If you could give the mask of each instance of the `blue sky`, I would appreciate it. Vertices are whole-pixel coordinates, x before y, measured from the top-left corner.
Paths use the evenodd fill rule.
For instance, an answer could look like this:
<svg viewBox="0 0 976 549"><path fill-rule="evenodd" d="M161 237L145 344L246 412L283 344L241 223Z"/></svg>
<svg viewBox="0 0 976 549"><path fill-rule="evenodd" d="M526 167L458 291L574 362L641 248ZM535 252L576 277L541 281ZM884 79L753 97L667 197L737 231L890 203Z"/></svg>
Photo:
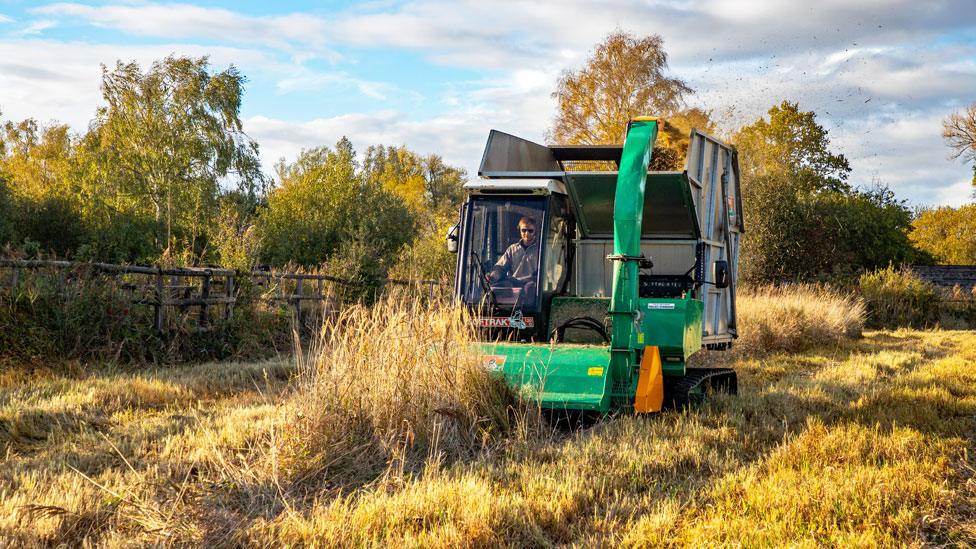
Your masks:
<svg viewBox="0 0 976 549"><path fill-rule="evenodd" d="M555 113L550 95L562 70L579 68L594 45L613 30L662 35L670 58L670 73L686 80L697 92L689 103L712 110L726 130L753 121L781 99L797 101L829 129L834 148L851 158L854 184L885 183L914 205L961 204L971 201L971 167L950 159L940 134L942 118L976 101L976 3L971 0L897 0L801 2L758 0L547 2L417 0L364 2L240 2L174 3L125 0L114 2L20 2L0 0L0 111L4 118L65 121L81 132L99 104L100 64L133 59L146 65L169 54L210 56L215 69L234 64L249 78L243 108L246 131L260 143L266 169L278 158L293 159L302 148L332 143L345 134L361 149L374 143L402 144L420 152L436 152L474 173L489 129L496 128L541 141Z"/></svg>

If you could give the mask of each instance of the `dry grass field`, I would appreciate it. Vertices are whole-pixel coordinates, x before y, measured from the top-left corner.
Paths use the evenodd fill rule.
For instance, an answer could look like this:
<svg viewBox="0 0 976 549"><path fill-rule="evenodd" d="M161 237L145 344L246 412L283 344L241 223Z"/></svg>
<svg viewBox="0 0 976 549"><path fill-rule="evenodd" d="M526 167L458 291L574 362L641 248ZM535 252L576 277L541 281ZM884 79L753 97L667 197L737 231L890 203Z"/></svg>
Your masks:
<svg viewBox="0 0 976 549"><path fill-rule="evenodd" d="M908 546L976 544L976 481L973 477L976 418L976 333L960 331L859 332L864 312L859 303L803 289L760 292L742 300L743 343L735 352L700 355L699 363L733 365L741 376L739 396L717 396L695 410L612 418L575 430L550 424L489 377L462 350L466 334L464 316L452 311L426 311L414 304L350 312L297 360L219 364L139 371L114 369L8 370L0 375L0 545L133 545L470 546L518 545L647 546Z"/></svg>

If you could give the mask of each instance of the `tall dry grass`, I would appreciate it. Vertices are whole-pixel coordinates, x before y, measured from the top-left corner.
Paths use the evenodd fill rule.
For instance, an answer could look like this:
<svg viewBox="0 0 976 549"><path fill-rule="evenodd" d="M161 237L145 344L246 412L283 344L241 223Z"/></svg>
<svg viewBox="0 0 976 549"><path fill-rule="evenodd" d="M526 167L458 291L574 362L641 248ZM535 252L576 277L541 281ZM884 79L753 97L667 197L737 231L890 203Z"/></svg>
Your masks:
<svg viewBox="0 0 976 549"><path fill-rule="evenodd" d="M972 433L976 427L976 338L961 332L869 332L863 338L762 357L729 355L740 376L739 396L719 395L699 408L650 416L618 417L578 431L539 435L512 396L463 351L470 334L463 313L393 299L372 310L353 309L327 326L300 364L219 364L133 373L112 368L73 378L49 371L0 376L0 516L0 540L15 546L407 546L440 547L513 545L642 546L867 546L972 545L976 540L976 487L972 487ZM769 310L768 323L784 313Z"/></svg>
<svg viewBox="0 0 976 549"><path fill-rule="evenodd" d="M286 409L282 427L279 460L282 471L297 482L317 478L339 486L360 485L380 477L420 472L426 465L474 456L524 424L525 415L516 397L500 378L490 375L468 348L474 337L470 316L461 309L393 294L372 307L352 306L326 322L306 353L300 353L295 393Z"/></svg>
<svg viewBox="0 0 976 549"><path fill-rule="evenodd" d="M748 289L740 294L737 301L737 321L739 337L734 345L744 354L761 354L784 351L799 352L815 346L833 343L860 336L865 323L865 306L862 300L853 295L845 295L820 286L806 285L793 285L781 287L770 286Z"/></svg>

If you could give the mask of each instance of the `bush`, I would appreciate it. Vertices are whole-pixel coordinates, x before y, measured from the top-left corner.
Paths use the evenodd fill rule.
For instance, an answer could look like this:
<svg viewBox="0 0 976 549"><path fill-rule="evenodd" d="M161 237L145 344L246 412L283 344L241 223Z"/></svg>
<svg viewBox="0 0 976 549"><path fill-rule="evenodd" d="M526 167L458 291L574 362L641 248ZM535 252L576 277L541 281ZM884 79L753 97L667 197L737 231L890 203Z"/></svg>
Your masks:
<svg viewBox="0 0 976 549"><path fill-rule="evenodd" d="M63 288L55 274L37 271L22 271L17 287L0 291L0 348L3 359L19 363L32 363L62 359L138 361L162 352L162 348L152 336L152 317L149 309L132 306L131 299L120 291L114 281L100 276L92 276L83 269L66 273Z"/></svg>
<svg viewBox="0 0 976 549"><path fill-rule="evenodd" d="M757 283L799 279L809 281L825 280L854 282L860 272L893 263L931 263L931 256L914 248L907 235L912 215L904 204L894 199L892 192L883 187L867 191L793 193L785 181L769 181L761 197L753 199L751 211L763 213L752 217L753 221L744 237L741 275L743 281Z"/></svg>
<svg viewBox="0 0 976 549"><path fill-rule="evenodd" d="M863 274L859 280L860 291L866 302L868 313L868 325L877 328L913 327L927 327L936 323L938 318L938 296L936 288L931 284L920 279L909 269L890 267Z"/></svg>
<svg viewBox="0 0 976 549"><path fill-rule="evenodd" d="M456 219L440 219L435 230L420 235L408 246L401 251L400 259L390 272L390 277L394 278L419 280L419 279L443 281L450 282L453 278L457 261L457 254L447 251L446 235L449 229L456 223Z"/></svg>
<svg viewBox="0 0 976 549"><path fill-rule="evenodd" d="M123 288L121 279L91 272L87 267L80 267L61 275L43 270L22 270L17 288L0 288L0 362L5 364L34 365L65 361L128 363L174 363L235 358L255 358L269 356L280 350L288 350L291 343L291 315L276 309L266 310L259 303L243 300L230 321L217 320L206 330L196 330L196 321L185 315L168 314L164 334L157 333L154 327L153 307L132 302L139 298Z"/></svg>
<svg viewBox="0 0 976 549"><path fill-rule="evenodd" d="M14 211L14 207L11 195L6 182L2 173L0 173L0 246L11 241L13 234L13 224L11 220Z"/></svg>
<svg viewBox="0 0 976 549"><path fill-rule="evenodd" d="M25 248L36 248L39 252L52 253L62 258L74 252L80 244L88 239L88 232L80 213L69 201L61 198L49 197L36 202L28 199L16 199L16 209L12 218L14 228L15 244L25 243Z"/></svg>
<svg viewBox="0 0 976 549"><path fill-rule="evenodd" d="M807 285L793 285L782 287L767 286L745 291L737 299L737 317L739 337L735 344L736 348L748 354L760 355L777 351L797 352L819 345L839 342L846 339L859 337L864 324L865 314L864 303L852 295L843 295L821 286Z"/></svg>
<svg viewBox="0 0 976 549"><path fill-rule="evenodd" d="M416 231L416 220L400 197L364 180L356 165L355 154L348 140L341 140L334 150L324 147L304 151L293 164L279 166L282 182L268 197L267 206L260 209L258 226L262 260L271 265L278 266L293 262L306 267L318 266L338 255L351 264L348 278L369 278L376 271L386 272L403 246L411 241Z"/></svg>
<svg viewBox="0 0 976 549"><path fill-rule="evenodd" d="M160 254L154 242L154 232L158 226L151 216L130 212L113 212L109 215L88 217L85 221L88 239L78 247L73 255L74 259L81 261L100 261L114 263L154 263L159 261Z"/></svg>

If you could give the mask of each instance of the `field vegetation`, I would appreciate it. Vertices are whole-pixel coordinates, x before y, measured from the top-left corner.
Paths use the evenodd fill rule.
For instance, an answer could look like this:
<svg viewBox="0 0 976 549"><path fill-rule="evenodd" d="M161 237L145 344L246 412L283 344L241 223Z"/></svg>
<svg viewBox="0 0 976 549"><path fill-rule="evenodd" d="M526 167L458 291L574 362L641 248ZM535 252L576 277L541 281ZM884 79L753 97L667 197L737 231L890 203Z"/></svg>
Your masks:
<svg viewBox="0 0 976 549"><path fill-rule="evenodd" d="M740 373L739 396L715 395L699 407L653 415L555 421L490 375L467 349L473 335L467 312L393 292L370 304L383 277L449 280L456 257L445 250L444 235L456 222L467 173L434 154L420 154L401 146L373 145L358 154L349 138L305 150L267 175L240 117L245 78L233 66L218 71L205 59L169 57L147 67L121 62L102 71L103 104L81 134L58 122L5 121L0 132L0 256L164 265L220 265L238 270L234 318L197 331L175 316L162 334L149 327L151 310L121 288L121 282L83 272L25 274L17 284L0 281L0 545L37 546L495 546L686 546L976 546L976 484L972 454L976 419L976 332L942 330L976 326L976 295L957 288L949 295L916 278L903 264L965 262L973 257L972 205L916 212L880 182L860 182L813 112L789 101L775 101L765 115L741 128L721 128L711 111L688 107L689 84L669 72L662 38L614 32L598 45L582 67L563 73L553 93L558 109L549 135L561 143L616 144L634 112L664 116L653 167L680 171L691 127L722 135L737 147L741 164L742 237L737 346L729 352L702 352L696 365L733 367ZM258 267L313 269L360 283L319 329L295 336L290 315L262 301L248 277ZM944 121L945 141L963 160L974 161L976 104Z"/></svg>
<svg viewBox="0 0 976 549"><path fill-rule="evenodd" d="M83 371L7 369L0 382L0 438L6 458L0 466L0 535L20 545L246 544L458 546L579 544L584 545L970 545L976 542L971 436L976 424L976 335L971 332L864 331L861 303L818 290L792 289L782 296L769 289L740 299L742 345L732 352L699 355L701 365L733 365L741 377L738 397L717 395L700 408L641 417L625 415L574 428L552 423L493 379L464 350L468 327L462 313L397 299L373 309L351 308L295 359L139 370L106 367Z"/></svg>
<svg viewBox="0 0 976 549"><path fill-rule="evenodd" d="M14 286L9 272L0 274L0 367L29 368L36 366L86 367L92 364L110 363L120 365L189 363L213 360L266 358L292 349L291 331L296 324L290 311L261 299L260 293L247 275L237 277L236 302L232 318L226 319L219 313L203 330L198 319L200 315L196 308L166 307L161 333L155 330L152 306L137 301L156 299L146 287L118 276L106 275L81 264L77 268L53 272L49 269L21 270ZM126 283L136 286L136 291L125 288Z"/></svg>

